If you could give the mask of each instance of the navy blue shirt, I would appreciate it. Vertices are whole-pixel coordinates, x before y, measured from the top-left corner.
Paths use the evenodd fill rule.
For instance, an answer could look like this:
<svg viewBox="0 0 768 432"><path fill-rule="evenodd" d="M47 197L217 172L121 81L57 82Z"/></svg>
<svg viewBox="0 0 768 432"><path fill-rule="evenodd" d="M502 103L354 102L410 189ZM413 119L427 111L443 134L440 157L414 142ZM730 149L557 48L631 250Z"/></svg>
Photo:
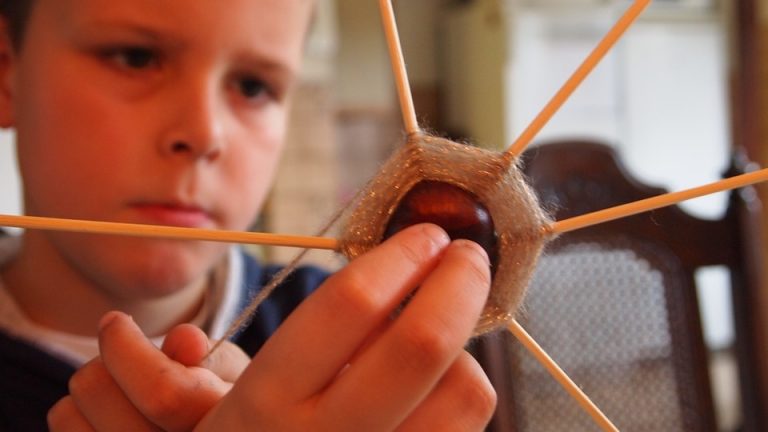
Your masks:
<svg viewBox="0 0 768 432"><path fill-rule="evenodd" d="M76 369L71 365L27 343L0 332L0 431L47 431L46 413L57 401L68 394L68 382ZM252 357L280 324L328 275L324 271L311 267L302 267L293 272L260 306L251 322L233 338L234 342ZM246 308L246 302L262 288L281 267L275 266L260 266L251 256L244 255L244 268L243 289L247 294L239 308Z"/></svg>

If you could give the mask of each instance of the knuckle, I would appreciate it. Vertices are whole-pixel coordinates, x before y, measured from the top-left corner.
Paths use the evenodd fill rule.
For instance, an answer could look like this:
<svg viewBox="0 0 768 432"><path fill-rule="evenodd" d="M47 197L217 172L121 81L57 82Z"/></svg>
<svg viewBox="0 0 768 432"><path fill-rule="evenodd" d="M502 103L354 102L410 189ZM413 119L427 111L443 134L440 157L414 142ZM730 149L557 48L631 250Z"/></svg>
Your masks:
<svg viewBox="0 0 768 432"><path fill-rule="evenodd" d="M475 379L466 385L461 392L462 398L462 405L468 418L474 418L474 423L484 425L488 423L495 410L497 403L497 396L495 391L491 384L485 379Z"/></svg>
<svg viewBox="0 0 768 432"><path fill-rule="evenodd" d="M491 279L490 270L488 266L484 265L479 265L476 263L471 265L469 269L469 283L473 286L478 286L489 287L491 283Z"/></svg>
<svg viewBox="0 0 768 432"><path fill-rule="evenodd" d="M433 233L429 235L416 236L414 235L402 238L397 242L398 251L403 258L410 264L416 267L420 266L431 258L434 257L437 251L437 235ZM425 229L430 227L424 227Z"/></svg>
<svg viewBox="0 0 768 432"><path fill-rule="evenodd" d="M224 341L219 348L206 358L203 366L211 371L223 380L230 383L234 383L250 362L250 359L240 347L229 341Z"/></svg>
<svg viewBox="0 0 768 432"><path fill-rule="evenodd" d="M400 253L406 260L410 264L417 266L424 262L427 255L425 249L420 243L416 242L404 241L400 241L398 245Z"/></svg>
<svg viewBox="0 0 768 432"><path fill-rule="evenodd" d="M376 290L370 289L370 284L366 275L354 267L348 267L336 275L332 276L333 282L337 285L338 289L330 290L331 300L331 307L336 310L351 311L356 314L367 315L374 313L381 307L380 300Z"/></svg>
<svg viewBox="0 0 768 432"><path fill-rule="evenodd" d="M84 373L78 372L71 377L68 383L68 389L70 394L73 395L79 394L82 392L87 392L87 381L84 377Z"/></svg>
<svg viewBox="0 0 768 432"><path fill-rule="evenodd" d="M156 422L164 423L174 418L185 406L185 402L184 391L180 390L185 386L180 386L176 383L169 382L168 378L159 378L156 382L151 393L146 395L142 402L142 411L151 419Z"/></svg>
<svg viewBox="0 0 768 432"><path fill-rule="evenodd" d="M63 427L66 423L65 419L68 417L69 413L74 410L74 402L71 396L68 396L58 401L48 412L46 419L49 427L51 431L63 430Z"/></svg>
<svg viewBox="0 0 768 432"><path fill-rule="evenodd" d="M497 393L479 363L467 353L465 352L454 365L455 374L451 382L462 390L454 393L457 405L461 406L464 417L464 425L467 430L478 430L486 426L490 421L495 411L497 404Z"/></svg>
<svg viewBox="0 0 768 432"><path fill-rule="evenodd" d="M489 283L491 279L490 270L490 264L485 251L476 243L465 240L459 240L460 244L467 251L465 260L469 265L473 274L475 281L479 283Z"/></svg>
<svg viewBox="0 0 768 432"><path fill-rule="evenodd" d="M402 355L405 356L404 363L410 368L415 371L430 370L443 365L453 356L454 356L458 346L449 332L443 330L443 326L426 320L422 320L417 324L409 326L402 332Z"/></svg>
<svg viewBox="0 0 768 432"><path fill-rule="evenodd" d="M485 254L477 244L469 241L457 241L458 246L454 251L460 255L454 256L465 271L461 273L464 279L462 282L466 286L489 289L492 282L490 265Z"/></svg>
<svg viewBox="0 0 768 432"><path fill-rule="evenodd" d="M270 392L262 391L257 391L249 393L249 399L253 402L246 409L253 414L254 418L259 419L259 424L263 424L267 425L271 421L269 413L274 412L280 409L280 405L275 397ZM241 399L238 399L236 403L240 403Z"/></svg>
<svg viewBox="0 0 768 432"><path fill-rule="evenodd" d="M105 377L105 372L101 364L92 362L85 365L72 376L68 383L68 388L71 395L85 395L89 394L99 386L103 381Z"/></svg>

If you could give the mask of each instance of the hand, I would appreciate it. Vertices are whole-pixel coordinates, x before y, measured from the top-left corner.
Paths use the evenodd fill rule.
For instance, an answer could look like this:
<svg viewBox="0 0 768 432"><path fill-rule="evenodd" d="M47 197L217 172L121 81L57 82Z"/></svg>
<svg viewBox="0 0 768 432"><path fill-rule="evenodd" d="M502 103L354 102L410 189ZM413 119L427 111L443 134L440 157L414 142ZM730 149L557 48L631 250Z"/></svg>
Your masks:
<svg viewBox="0 0 768 432"><path fill-rule="evenodd" d="M145 338L141 331L129 317L119 312L111 312L102 319L99 337L101 355L78 370L70 381L70 395L59 401L49 412L48 420L51 431L79 431L104 430L115 431L190 430L231 387L232 383L250 360L237 346L225 343L210 357L203 360L209 349L208 337L196 326L182 325L175 328L166 336L161 352Z"/></svg>
<svg viewBox="0 0 768 432"><path fill-rule="evenodd" d="M459 431L482 430L489 420L495 405L495 393L478 365L463 349L477 321L487 296L490 280L488 258L480 247L468 241L450 242L445 233L431 225L420 225L403 231L353 262L330 278L289 317L255 357L232 389L198 426L197 430L362 431L421 430ZM396 318L391 319L402 303L418 286L417 290Z"/></svg>
<svg viewBox="0 0 768 432"><path fill-rule="evenodd" d="M209 409L198 430L425 430L458 431L483 430L495 406L495 393L479 366L462 348L472 331L486 298L490 279L486 254L475 244L461 240L450 245L444 233L433 226L421 226L405 230L330 278L315 294L305 301L266 344L231 391L210 409L230 388L226 381L238 376L247 359L231 345L217 352L210 366L217 374L190 365L197 364L207 350L207 339L194 328L182 327L169 334L162 353L156 350L126 316L117 313L106 316L100 336L101 357L83 368L72 380L72 394L56 405L49 416L52 430L157 430L189 430ZM414 288L420 288L395 320L391 317Z"/></svg>

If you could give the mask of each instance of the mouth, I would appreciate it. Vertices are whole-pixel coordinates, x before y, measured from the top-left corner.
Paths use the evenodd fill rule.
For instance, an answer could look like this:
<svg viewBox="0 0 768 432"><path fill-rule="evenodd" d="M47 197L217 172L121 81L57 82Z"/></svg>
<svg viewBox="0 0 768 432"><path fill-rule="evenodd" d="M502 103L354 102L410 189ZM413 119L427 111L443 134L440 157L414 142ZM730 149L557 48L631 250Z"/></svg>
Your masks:
<svg viewBox="0 0 768 432"><path fill-rule="evenodd" d="M194 228L210 228L214 226L213 217L209 212L200 206L178 203L150 202L139 202L131 205L131 207L138 215L141 222L151 224L174 226Z"/></svg>

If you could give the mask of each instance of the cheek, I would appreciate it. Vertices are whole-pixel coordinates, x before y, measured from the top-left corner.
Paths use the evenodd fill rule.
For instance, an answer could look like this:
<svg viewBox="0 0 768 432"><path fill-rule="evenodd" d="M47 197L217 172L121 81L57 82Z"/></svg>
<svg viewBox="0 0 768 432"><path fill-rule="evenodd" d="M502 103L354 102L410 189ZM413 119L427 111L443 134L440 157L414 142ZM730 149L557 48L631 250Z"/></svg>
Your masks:
<svg viewBox="0 0 768 432"><path fill-rule="evenodd" d="M32 68L20 84L24 89L24 93L16 100L17 124L20 152L42 164L46 165L45 169L51 174L57 173L57 166L61 170L71 171L88 169L100 162L111 162L100 159L107 149L119 148L105 132L111 131L110 120L104 115L112 111L92 86L61 73L39 75L40 71Z"/></svg>
<svg viewBox="0 0 768 432"><path fill-rule="evenodd" d="M61 117L51 114L46 107L42 107L38 113L21 113L17 129L19 168L24 182L28 210L48 215L56 214L65 203L74 201L79 196L88 195L85 189L88 183L87 178L92 178L87 171L92 165L87 162L87 152L72 143L81 142L70 138L76 131L77 126L68 127Z"/></svg>
<svg viewBox="0 0 768 432"><path fill-rule="evenodd" d="M233 229L245 229L251 224L254 218L261 208L269 190L282 152L283 143L282 134L272 136L268 139L264 134L259 134L258 139L251 139L238 145L238 149L233 149L222 162L221 173L225 177L224 186L225 193L221 194L221 203L230 217L230 224Z"/></svg>
<svg viewBox="0 0 768 432"><path fill-rule="evenodd" d="M19 165L29 197L34 197L42 207L49 205L58 207L67 206L84 209L103 198L103 194L114 185L122 170L118 170L128 158L118 150L125 147L114 141L107 122L74 121L79 112L90 111L76 103L69 104L65 109L53 107L41 101L40 110L33 113L24 113L17 129Z"/></svg>

